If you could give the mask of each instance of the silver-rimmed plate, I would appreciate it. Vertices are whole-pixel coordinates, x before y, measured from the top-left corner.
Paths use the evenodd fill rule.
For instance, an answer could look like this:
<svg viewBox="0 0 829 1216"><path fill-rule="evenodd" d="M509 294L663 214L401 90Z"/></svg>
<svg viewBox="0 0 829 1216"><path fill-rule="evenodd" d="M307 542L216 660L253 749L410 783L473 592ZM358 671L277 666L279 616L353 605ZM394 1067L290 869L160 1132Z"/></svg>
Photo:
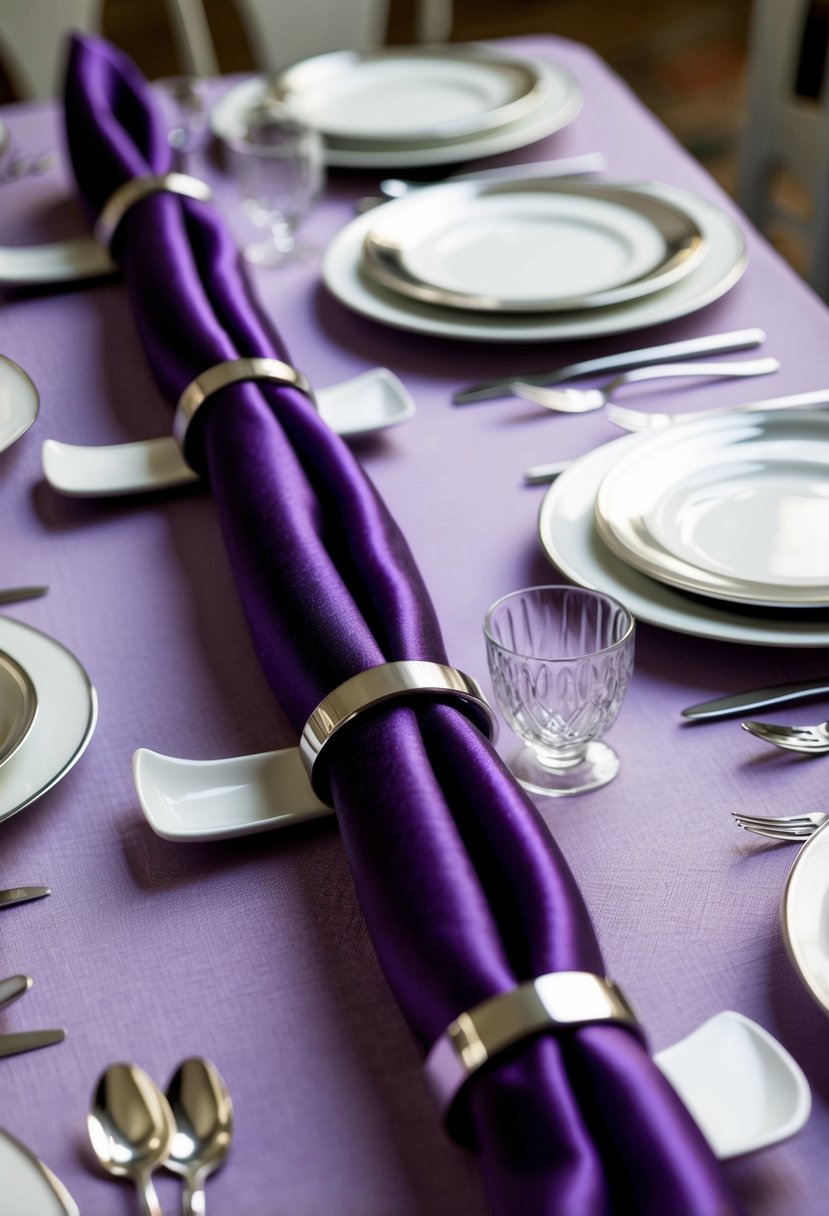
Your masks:
<svg viewBox="0 0 829 1216"><path fill-rule="evenodd" d="M551 81L533 61L501 55L480 46L389 48L371 52L339 51L304 60L281 73L273 83L273 94L323 135L334 147L395 147L448 142L493 131L534 112L551 93Z"/></svg>
<svg viewBox="0 0 829 1216"><path fill-rule="evenodd" d="M603 541L615 554L649 576L689 592L732 602L786 608L825 607L829 602L829 557L815 539L829 530L829 417L820 411L743 413L688 420L684 425L647 434L604 476L595 501L596 526Z"/></svg>
<svg viewBox="0 0 829 1216"><path fill-rule="evenodd" d="M0 650L0 766L10 759L22 744L32 727L37 711L37 694L29 673L11 656Z"/></svg>
<svg viewBox="0 0 829 1216"><path fill-rule="evenodd" d="M555 64L532 61L544 81L546 93L538 105L522 116L495 128L441 142L427 141L406 145L334 147L326 143L325 160L329 167L356 168L388 170L450 164L493 156L527 146L561 129L575 118L582 106L582 92L569 72ZM238 127L240 115L272 94L272 87L267 78L259 76L240 82L220 97L211 109L210 128L215 137L223 141L231 140Z"/></svg>
<svg viewBox="0 0 829 1216"><path fill-rule="evenodd" d="M489 312L543 312L605 307L656 292L686 276L705 253L705 242L697 224L684 210L629 183L564 181L552 177L453 183L422 190L380 208L363 241L365 269L379 283L406 296L440 306Z"/></svg>
<svg viewBox="0 0 829 1216"><path fill-rule="evenodd" d="M4 356L0 356L0 452L8 447L27 431L35 420L39 411L39 395L36 387L26 372L16 363Z"/></svg>
<svg viewBox="0 0 829 1216"><path fill-rule="evenodd" d="M782 902L781 913L784 940L791 960L807 989L824 1010L829 1013L829 825L824 825L808 840L798 853L788 877Z"/></svg>
<svg viewBox="0 0 829 1216"><path fill-rule="evenodd" d="M594 337L648 327L687 315L719 298L739 280L746 267L746 243L738 224L723 209L691 192L661 183L648 183L637 188L686 212L699 228L707 247L705 256L685 276L659 292L599 309L516 314L476 312L472 310L449 309L406 297L374 281L365 270L362 254L363 242L376 217L370 211L346 224L330 242L323 257L322 277L330 293L352 311L395 328L437 336L484 342L535 342Z"/></svg>
<svg viewBox="0 0 829 1216"><path fill-rule="evenodd" d="M649 577L617 557L601 540L594 522L595 498L602 480L611 467L641 441L641 435L631 435L603 445L574 461L547 491L538 514L538 535L542 550L559 571L576 584L601 590L619 600L641 621L688 635L741 643L782 647L829 647L829 622L823 613L817 620L808 613L776 614L752 608L742 610L723 601L691 596Z"/></svg>
<svg viewBox="0 0 829 1216"><path fill-rule="evenodd" d="M92 736L97 718L97 697L88 675L75 656L64 646L40 631L6 617L0 617L0 649L12 655L28 673L37 692L38 710L28 735L14 754L3 764L0 785L0 822L22 810L51 789L74 765L83 753Z"/></svg>

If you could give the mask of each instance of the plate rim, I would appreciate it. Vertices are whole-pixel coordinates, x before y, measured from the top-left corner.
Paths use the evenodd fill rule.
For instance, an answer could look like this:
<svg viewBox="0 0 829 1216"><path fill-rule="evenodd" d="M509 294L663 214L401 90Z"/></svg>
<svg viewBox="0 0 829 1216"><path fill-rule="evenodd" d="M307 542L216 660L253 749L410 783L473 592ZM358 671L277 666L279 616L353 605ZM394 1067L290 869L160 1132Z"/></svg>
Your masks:
<svg viewBox="0 0 829 1216"><path fill-rule="evenodd" d="M829 822L818 829L800 848L790 868L785 884L780 909L781 926L785 947L791 963L806 988L825 1013L829 1014L829 986L823 988L816 979L801 941L793 929L794 916L791 903L799 898L799 888L804 879L804 867L820 863L825 844L829 841Z"/></svg>
<svg viewBox="0 0 829 1216"><path fill-rule="evenodd" d="M34 683L27 669L5 649L0 649L0 667L11 673L13 680L22 688L24 708L22 723L18 728L16 737L5 751L0 750L0 768L17 752L31 731L38 712L38 696Z"/></svg>

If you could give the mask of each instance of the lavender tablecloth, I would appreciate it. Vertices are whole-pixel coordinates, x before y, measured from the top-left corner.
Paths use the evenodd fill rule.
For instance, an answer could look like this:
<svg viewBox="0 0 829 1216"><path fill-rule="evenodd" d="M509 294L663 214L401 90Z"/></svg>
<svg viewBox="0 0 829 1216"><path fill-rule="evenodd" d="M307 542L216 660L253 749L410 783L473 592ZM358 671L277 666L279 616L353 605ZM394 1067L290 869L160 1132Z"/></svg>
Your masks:
<svg viewBox="0 0 829 1216"><path fill-rule="evenodd" d="M92 1082L108 1060L133 1058L163 1082L181 1057L198 1051L216 1060L236 1098L238 1134L231 1163L209 1183L210 1211L238 1216L311 1216L333 1209L362 1216L478 1215L486 1210L474 1163L442 1135L420 1075L420 1056L384 984L362 923L333 824L221 845L177 846L155 839L140 817L130 779L130 753L141 745L197 759L292 743L253 654L209 501L196 490L146 502L72 503L40 484L39 445L46 436L79 442L112 442L164 432L170 418L144 363L121 284L63 293L7 296L0 311L0 350L25 366L39 383L43 409L34 429L1 457L6 583L49 581L50 597L7 612L56 636L80 656L99 690L102 719L88 753L65 781L27 812L3 825L1 886L43 880L54 888L48 902L3 912L5 974L24 970L36 977L33 992L4 1017L4 1029L64 1023L70 1035L63 1047L3 1062L6 1127L36 1150L63 1178L88 1216L131 1210L132 1196L100 1178L84 1159L84 1115ZM658 1049L724 1007L753 1016L783 1040L806 1069L817 1097L810 1125L795 1141L728 1167L749 1211L764 1216L815 1216L826 1208L819 1149L827 1135L826 1019L801 988L785 957L778 926L779 897L792 854L785 848L768 850L730 827L729 808L820 807L821 767L770 758L733 723L683 730L677 709L708 694L813 672L823 656L686 638L643 626L633 688L612 737L623 757L623 773L607 790L544 810L588 900L611 974L622 980ZM397 371L417 398L418 414L410 426L361 447L361 456L406 535L434 598L453 663L483 676L482 613L497 594L550 575L534 539L539 492L520 488L520 470L543 457L574 455L611 434L602 418L547 419L512 401L453 410L448 393L467 379L568 358L575 347L496 348L401 335L350 315L328 297L311 263L258 277L259 292L275 306L292 355L322 385L382 362ZM556 57L573 71L585 90L586 108L571 128L522 153L521 160L602 148L613 172L661 178L729 204L594 55L569 43L540 39L513 43L517 49ZM746 278L723 301L694 316L641 336L643 343L759 323L785 366L763 395L829 383L827 311L752 233ZM4 187L0 243L47 240L84 231L62 171ZM307 228L322 245L351 214L351 201L370 187L370 177L340 175ZM50 143L59 121L51 107L20 107L1 115L22 144ZM717 387L717 402L749 399L750 386ZM162 1197L172 1211L177 1183L161 1180ZM594 354L626 341L580 344Z"/></svg>

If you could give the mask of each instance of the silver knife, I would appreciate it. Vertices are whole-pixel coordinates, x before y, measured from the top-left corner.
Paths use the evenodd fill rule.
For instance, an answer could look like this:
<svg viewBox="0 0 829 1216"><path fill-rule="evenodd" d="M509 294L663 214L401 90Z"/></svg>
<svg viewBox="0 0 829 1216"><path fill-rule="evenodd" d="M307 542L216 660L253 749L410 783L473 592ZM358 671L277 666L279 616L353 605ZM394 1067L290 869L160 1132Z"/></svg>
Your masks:
<svg viewBox="0 0 829 1216"><path fill-rule="evenodd" d="M51 894L50 888L42 886L29 886L27 887L17 887L0 891L0 908L42 898Z"/></svg>
<svg viewBox="0 0 829 1216"><path fill-rule="evenodd" d="M41 1048L62 1042L66 1036L66 1031L62 1029L49 1029L47 1030L38 1030L7 1034L0 1034L0 1057L18 1054Z"/></svg>
<svg viewBox="0 0 829 1216"><path fill-rule="evenodd" d="M453 403L461 405L510 395L509 387L517 378L529 384L551 385L590 374L620 371L643 365L669 362L675 359L749 349L760 345L767 336L761 328L743 330L697 338L590 359L545 372L529 375L514 373L510 376L488 380L457 391L452 396Z"/></svg>
<svg viewBox="0 0 829 1216"><path fill-rule="evenodd" d="M29 587L9 588L0 590L0 603L4 604L42 597L48 593L48 587L44 586L27 586Z"/></svg>
<svg viewBox="0 0 829 1216"><path fill-rule="evenodd" d="M681 710L681 716L693 721L711 720L741 715L746 711L760 710L783 704L792 703L829 694L829 677L771 686L748 691L700 703Z"/></svg>

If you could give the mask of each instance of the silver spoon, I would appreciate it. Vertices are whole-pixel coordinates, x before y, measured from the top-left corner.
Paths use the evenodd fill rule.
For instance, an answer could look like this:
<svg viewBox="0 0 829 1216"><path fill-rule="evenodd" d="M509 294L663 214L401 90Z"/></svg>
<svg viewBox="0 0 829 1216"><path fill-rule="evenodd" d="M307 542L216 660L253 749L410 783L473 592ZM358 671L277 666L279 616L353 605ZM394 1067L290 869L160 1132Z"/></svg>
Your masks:
<svg viewBox="0 0 829 1216"><path fill-rule="evenodd" d="M175 1119L176 1131L171 1151L164 1164L167 1169L183 1177L185 1182L182 1201L182 1216L204 1216L206 1209L204 1187L207 1177L224 1163L231 1142L233 1113L230 1095L218 1070L212 1062L203 1058L189 1058L181 1064L169 1082L166 1095Z"/></svg>
<svg viewBox="0 0 829 1216"><path fill-rule="evenodd" d="M136 1186L143 1216L163 1216L150 1174L169 1156L175 1134L175 1122L167 1101L153 1081L137 1066L125 1063L116 1063L107 1068L96 1085L87 1124L92 1147L101 1166L113 1176L131 1178Z"/></svg>

